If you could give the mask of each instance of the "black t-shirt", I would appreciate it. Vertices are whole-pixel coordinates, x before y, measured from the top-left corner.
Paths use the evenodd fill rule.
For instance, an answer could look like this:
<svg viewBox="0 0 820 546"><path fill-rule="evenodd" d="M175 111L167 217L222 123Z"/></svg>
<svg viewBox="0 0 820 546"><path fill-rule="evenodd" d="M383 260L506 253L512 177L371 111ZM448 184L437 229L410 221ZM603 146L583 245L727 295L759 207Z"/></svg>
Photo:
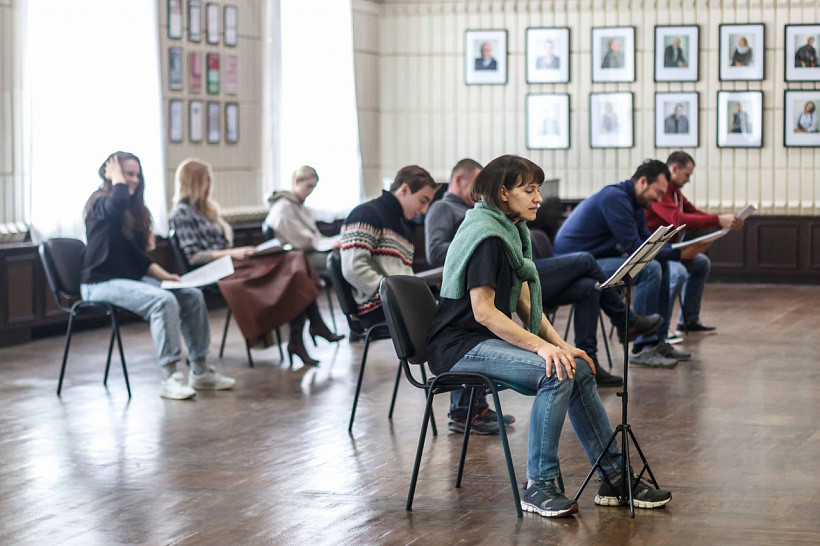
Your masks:
<svg viewBox="0 0 820 546"><path fill-rule="evenodd" d="M511 318L510 305L510 295L514 272L510 266L502 240L497 237L490 237L481 242L476 248L467 264L465 276L466 282L464 297L457 299L441 298L427 335L429 366L434 373L438 374L448 371L468 352L480 343L489 339L499 339L496 335L475 320L469 292L474 287L489 286L495 290L495 307Z"/></svg>

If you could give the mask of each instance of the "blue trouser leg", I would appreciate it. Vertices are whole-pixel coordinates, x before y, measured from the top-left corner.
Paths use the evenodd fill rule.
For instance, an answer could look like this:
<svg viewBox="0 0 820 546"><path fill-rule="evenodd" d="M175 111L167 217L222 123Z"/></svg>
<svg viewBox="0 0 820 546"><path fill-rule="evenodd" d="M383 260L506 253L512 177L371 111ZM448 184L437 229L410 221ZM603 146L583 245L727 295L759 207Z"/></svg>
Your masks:
<svg viewBox="0 0 820 546"><path fill-rule="evenodd" d="M703 253L697 255L691 262L683 262L688 270L688 279L685 284L683 302L681 312L681 319L685 323L699 322L701 305L705 284L710 271L711 265L710 259Z"/></svg>
<svg viewBox="0 0 820 546"><path fill-rule="evenodd" d="M668 287L665 295L661 296L661 287L669 285L664 283L662 268L660 262L653 260L641 271L633 282L633 292L634 296L633 307L635 312L645 315L658 314L664 315L660 303L666 304L668 300ZM611 258L598 258L597 262L608 279L624 262L626 257L613 257ZM666 333L659 330L652 334L638 337L635 341L636 346L654 342L660 339L665 339Z"/></svg>

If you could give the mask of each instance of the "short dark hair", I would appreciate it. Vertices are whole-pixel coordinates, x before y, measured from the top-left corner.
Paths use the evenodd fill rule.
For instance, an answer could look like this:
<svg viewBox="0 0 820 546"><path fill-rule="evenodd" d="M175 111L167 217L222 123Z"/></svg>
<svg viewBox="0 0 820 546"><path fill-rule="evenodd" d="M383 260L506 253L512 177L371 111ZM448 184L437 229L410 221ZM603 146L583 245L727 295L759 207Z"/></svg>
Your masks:
<svg viewBox="0 0 820 546"><path fill-rule="evenodd" d="M479 170L483 168L481 164L474 160L469 158L464 158L459 161L453 168L451 173L450 180L452 180L458 171L463 170Z"/></svg>
<svg viewBox="0 0 820 546"><path fill-rule="evenodd" d="M671 175L669 168L666 163L656 159L647 159L637 168L631 179L632 182L637 182L640 178L645 177L647 178L647 183L651 184L655 182L662 173L669 182Z"/></svg>
<svg viewBox="0 0 820 546"><path fill-rule="evenodd" d="M676 165L684 169L690 162L694 167L695 162L691 155L683 151L675 151L670 154L666 162L667 166Z"/></svg>
<svg viewBox="0 0 820 546"><path fill-rule="evenodd" d="M500 203L501 186L510 191L516 187L535 183L540 186L543 182L545 177L543 170L536 164L525 158L513 155L503 155L491 161L478 175L473 185L473 191L480 196L490 206L499 210L503 210ZM513 220L517 218L508 214Z"/></svg>
<svg viewBox="0 0 820 546"><path fill-rule="evenodd" d="M393 182L390 187L390 192L396 192L405 182L413 195L425 187L430 187L436 189L437 185L431 176L428 171L417 165L406 166L399 170Z"/></svg>

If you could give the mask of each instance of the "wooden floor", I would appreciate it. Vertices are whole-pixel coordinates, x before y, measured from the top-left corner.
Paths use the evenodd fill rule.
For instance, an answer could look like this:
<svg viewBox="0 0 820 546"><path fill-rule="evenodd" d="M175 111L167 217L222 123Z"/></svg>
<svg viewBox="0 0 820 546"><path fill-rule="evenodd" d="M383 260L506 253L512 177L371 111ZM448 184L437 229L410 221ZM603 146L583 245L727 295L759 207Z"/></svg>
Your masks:
<svg viewBox="0 0 820 546"><path fill-rule="evenodd" d="M348 435L347 424L363 345L344 341L337 346L322 342L310 353L323 361L319 368L289 369L280 363L275 348L255 352L256 368L248 368L239 332L233 325L221 369L239 380L231 392L199 393L194 401L165 401L158 396L158 372L146 323L125 325L123 339L134 392L129 403L119 369L113 370L107 391L101 384L107 331L86 331L75 336L62 398L54 395L63 340L59 336L0 350L0 544L388 544L509 543L764 544L820 544L820 411L818 379L820 286L707 285L703 320L720 326L718 335L687 339L685 346L697 356L671 370L630 369L630 422L662 486L673 490L673 501L663 510L641 510L630 520L627 509L594 506L595 484L584 492L577 516L554 521L528 514L516 519L499 438L472 436L463 488L453 488L461 437L446 430L447 397L435 402L441 435L428 441L413 512L404 509L423 407L423 395L404 381L399 390L400 407L391 423L386 416L397 364L389 340L373 344L353 436ZM504 410L517 416L509 436L519 481L524 480L528 414L533 399L503 392ZM575 492L590 467L567 421L561 440L561 465L569 491ZM613 389L600 392L612 421L620 419L620 402ZM217 348L225 311L212 312L213 348Z"/></svg>

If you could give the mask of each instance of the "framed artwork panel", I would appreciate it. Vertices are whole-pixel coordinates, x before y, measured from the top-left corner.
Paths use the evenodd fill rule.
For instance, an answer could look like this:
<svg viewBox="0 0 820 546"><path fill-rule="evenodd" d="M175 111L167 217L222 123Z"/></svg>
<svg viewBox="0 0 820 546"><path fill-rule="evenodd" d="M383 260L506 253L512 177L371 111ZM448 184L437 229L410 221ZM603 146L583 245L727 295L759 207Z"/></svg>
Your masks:
<svg viewBox="0 0 820 546"><path fill-rule="evenodd" d="M624 27L595 27L591 29L592 82L635 82L635 27L626 26Z"/></svg>
<svg viewBox="0 0 820 546"><path fill-rule="evenodd" d="M181 39L183 32L182 0L167 0L167 35L169 39Z"/></svg>
<svg viewBox="0 0 820 546"><path fill-rule="evenodd" d="M203 102L200 100L193 100L189 102L189 138L190 142L197 143L202 142L204 138L204 119Z"/></svg>
<svg viewBox="0 0 820 546"><path fill-rule="evenodd" d="M220 143L220 106L218 102L209 101L207 104L207 143Z"/></svg>
<svg viewBox="0 0 820 546"><path fill-rule="evenodd" d="M756 24L720 24L719 29L719 80L724 81L751 81L764 79L765 50L764 39L764 23Z"/></svg>
<svg viewBox="0 0 820 546"><path fill-rule="evenodd" d="M791 147L820 147L820 121L817 109L820 104L820 90L785 90L784 95L784 146Z"/></svg>
<svg viewBox="0 0 820 546"><path fill-rule="evenodd" d="M526 83L564 83L569 82L570 45L570 31L568 27L553 27L549 28L528 28L526 32Z"/></svg>
<svg viewBox="0 0 820 546"><path fill-rule="evenodd" d="M683 92L679 93L655 93L655 148L693 148L698 146L699 128L699 96L697 92Z"/></svg>
<svg viewBox="0 0 820 546"><path fill-rule="evenodd" d="M238 142L239 134L239 104L234 102L225 103L225 139L226 143L234 143Z"/></svg>
<svg viewBox="0 0 820 546"><path fill-rule="evenodd" d="M566 149L570 148L569 95L565 94L533 94L527 95L526 105L527 149Z"/></svg>
<svg viewBox="0 0 820 546"><path fill-rule="evenodd" d="M717 147L762 147L763 121L763 91L718 91L718 97L717 114L718 118L717 131Z"/></svg>
<svg viewBox="0 0 820 546"><path fill-rule="evenodd" d="M699 81L699 26L695 25L685 26L655 26L655 53L654 78L656 82L669 81Z"/></svg>
<svg viewBox="0 0 820 546"><path fill-rule="evenodd" d="M168 76L168 86L170 90L182 90L183 86L183 70L182 49L178 47L169 47Z"/></svg>
<svg viewBox="0 0 820 546"><path fill-rule="evenodd" d="M465 83L469 85L480 84L491 84L502 85L507 83L507 30L466 30L464 48Z"/></svg>
<svg viewBox="0 0 820 546"><path fill-rule="evenodd" d="M220 41L219 14L219 6L214 3L208 3L206 6L206 40L208 44L218 44Z"/></svg>
<svg viewBox="0 0 820 546"><path fill-rule="evenodd" d="M188 40L192 42L201 42L202 38L202 7L201 0L188 0Z"/></svg>
<svg viewBox="0 0 820 546"><path fill-rule="evenodd" d="M183 138L183 101L178 99L171 99L169 102L169 121L168 132L169 142L174 143L182 142Z"/></svg>
<svg viewBox="0 0 820 546"><path fill-rule="evenodd" d="M820 57L817 50L820 45L820 24L813 25L785 25L785 81L820 81Z"/></svg>
<svg viewBox="0 0 820 546"><path fill-rule="evenodd" d="M589 113L590 125L590 148L630 148L634 145L633 124L633 94L629 92L614 92L610 93L590 93L590 109Z"/></svg>
<svg viewBox="0 0 820 546"><path fill-rule="evenodd" d="M238 35L237 22L238 16L238 10L237 6L231 5L226 5L224 8L223 20L224 32L224 45L233 47L237 45Z"/></svg>

